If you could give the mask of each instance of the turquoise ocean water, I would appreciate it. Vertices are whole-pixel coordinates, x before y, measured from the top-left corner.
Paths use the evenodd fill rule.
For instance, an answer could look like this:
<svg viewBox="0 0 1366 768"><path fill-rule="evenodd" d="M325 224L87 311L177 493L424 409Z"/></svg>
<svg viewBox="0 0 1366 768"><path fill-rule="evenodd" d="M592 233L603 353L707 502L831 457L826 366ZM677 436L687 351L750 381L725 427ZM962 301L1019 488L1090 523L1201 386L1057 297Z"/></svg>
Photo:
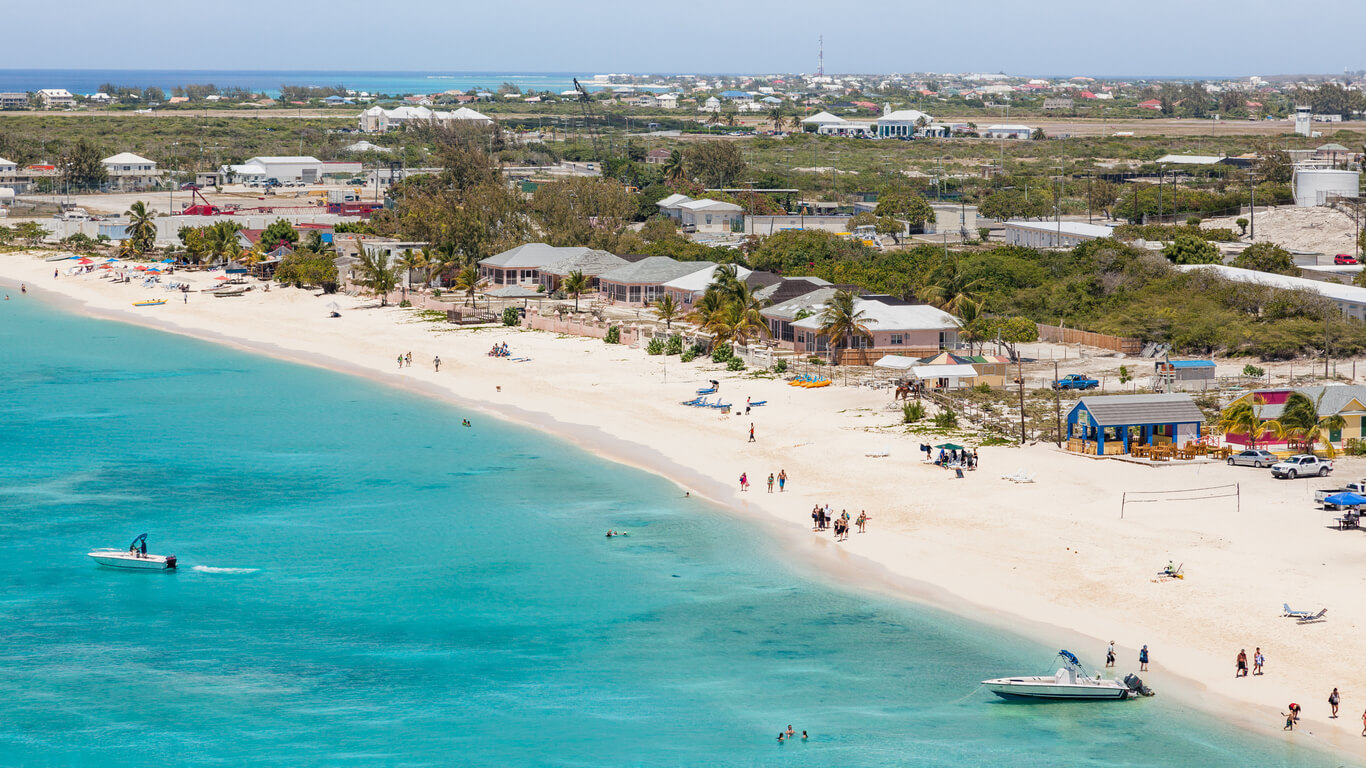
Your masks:
<svg viewBox="0 0 1366 768"><path fill-rule="evenodd" d="M468 413L359 380L133 327L60 313L31 298L0 303L0 627L0 765L94 765L485 766L1314 766L1334 763L1294 742L1253 737L1162 698L1110 705L1018 705L973 690L984 676L1049 671L1051 650L939 612L827 584L801 565L780 562L764 534L680 493L658 477L613 465L543 435L475 416L472 430L459 426ZM182 568L174 573L126 572L96 567L83 554L92 547L119 546L148 531L153 552L178 554ZM776 732L789 723L812 734L808 743L775 744ZM607 528L629 529L630 537L607 541Z"/></svg>
<svg viewBox="0 0 1366 768"><path fill-rule="evenodd" d="M559 92L573 88L573 79L590 80L594 73L542 72L338 71L206 70L0 69L0 91L34 91L45 88L65 88L74 93L93 94L105 83L123 87L161 87L168 92L174 87L192 84L213 84L220 88L238 87L278 95L281 85L327 87L340 85L353 90L392 95L437 93L449 90L485 89L495 91L505 82L515 84L522 90ZM584 82L589 91L600 87Z"/></svg>

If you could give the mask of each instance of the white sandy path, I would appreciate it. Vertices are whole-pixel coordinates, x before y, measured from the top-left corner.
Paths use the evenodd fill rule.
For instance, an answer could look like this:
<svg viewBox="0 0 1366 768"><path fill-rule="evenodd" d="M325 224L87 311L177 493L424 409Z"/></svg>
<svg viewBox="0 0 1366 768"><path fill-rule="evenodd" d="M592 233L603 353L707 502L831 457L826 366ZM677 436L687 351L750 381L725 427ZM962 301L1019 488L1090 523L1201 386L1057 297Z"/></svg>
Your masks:
<svg viewBox="0 0 1366 768"><path fill-rule="evenodd" d="M1025 633L1055 647L1071 647L1095 665L1110 638L1120 643L1120 672L1135 671L1137 647L1149 643L1154 661L1145 679L1156 688L1272 736L1331 748L1366 759L1359 712L1366 707L1366 637L1357 628L1366 625L1366 533L1326 530L1327 516L1312 508L1312 490L1331 483L1314 480L1273 481L1266 472L1214 464L1156 469L1067 455L1047 446L981 449L983 468L962 480L919 461L918 437L903 432L885 394L855 388L797 389L775 380L756 380L596 341L514 329L466 330L420 322L408 310L373 308L373 301L280 288L225 300L191 293L190 303L132 310L146 291L89 277L52 279L52 265L27 255L0 255L0 279L79 299L85 311L335 368L443 396L564 435L588 448L668 476L738 513L775 523L775 541L788 541L792 556L817 562L869 589L893 591ZM1133 506L1119 519L1120 491L1191 488L1241 482L1242 513L1235 512L1233 499ZM869 532L839 545L809 532L811 506L818 502L872 515ZM708 378L720 378L727 401L769 400L748 419L678 405ZM1234 656L1259 645L1269 659L1265 677L1234 680ZM1283 601L1298 609L1330 608L1328 622L1303 627L1279 616ZM1293 700L1305 706L1305 726L1293 735L1281 734L1277 713ZM1170 559L1184 563L1189 579L1158 584L1150 579ZM763 479L784 467L791 478L786 494L766 494ZM505 340L527 364L486 357L490 345ZM1343 718L1329 721L1326 700L1334 685L1343 692ZM1340 460L1338 480L1366 474L1366 461ZM998 478L1023 466L1037 482L1022 486ZM394 357L411 350L414 366L398 371ZM735 491L741 470L754 484L748 494ZM323 306L339 302L344 317L330 320ZM992 669L982 676L1037 672ZM759 442L745 442L751 419ZM438 353L444 364L437 374L430 363Z"/></svg>

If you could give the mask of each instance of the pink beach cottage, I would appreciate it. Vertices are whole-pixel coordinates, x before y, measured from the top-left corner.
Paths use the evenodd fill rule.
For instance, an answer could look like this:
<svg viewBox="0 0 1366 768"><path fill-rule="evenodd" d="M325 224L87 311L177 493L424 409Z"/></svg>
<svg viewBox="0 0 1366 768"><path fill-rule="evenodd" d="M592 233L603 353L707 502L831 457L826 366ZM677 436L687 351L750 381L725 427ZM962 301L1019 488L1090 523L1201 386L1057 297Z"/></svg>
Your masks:
<svg viewBox="0 0 1366 768"><path fill-rule="evenodd" d="M478 262L481 279L492 286L519 285L535 289L541 283L541 269L575 257L581 257L592 249L581 247L556 247L541 243L529 243L508 250Z"/></svg>
<svg viewBox="0 0 1366 768"><path fill-rule="evenodd" d="M711 265L667 282L663 284L665 293L672 296L677 304L686 311L690 311L695 301L701 298L714 280L719 265ZM743 282L752 274L752 270L736 265L736 277Z"/></svg>
<svg viewBox="0 0 1366 768"><path fill-rule="evenodd" d="M892 354L912 357L928 356L958 345L959 326L956 319L941 310L925 304L913 303L886 296L868 296L855 299L855 309L860 312L871 337L854 336L843 341L839 364L871 365L885 355ZM763 311L772 326L788 321L792 330L792 342L783 341L779 345L798 352L830 359L830 340L820 332L825 305L841 287L831 285ZM783 339L781 329L776 338Z"/></svg>
<svg viewBox="0 0 1366 768"><path fill-rule="evenodd" d="M1253 390L1234 400L1230 405L1245 402L1251 405L1255 413L1262 422L1281 418L1286 402L1293 393L1298 392L1317 405L1317 415L1321 418L1333 415L1341 416L1345 422L1344 428L1329 433L1330 440L1339 448L1349 439L1366 440L1366 386L1354 385L1305 386L1294 390L1288 388ZM1256 440L1256 447L1274 451L1290 450L1289 440L1267 432ZM1247 447L1252 442L1246 434L1227 433L1224 437L1226 443Z"/></svg>

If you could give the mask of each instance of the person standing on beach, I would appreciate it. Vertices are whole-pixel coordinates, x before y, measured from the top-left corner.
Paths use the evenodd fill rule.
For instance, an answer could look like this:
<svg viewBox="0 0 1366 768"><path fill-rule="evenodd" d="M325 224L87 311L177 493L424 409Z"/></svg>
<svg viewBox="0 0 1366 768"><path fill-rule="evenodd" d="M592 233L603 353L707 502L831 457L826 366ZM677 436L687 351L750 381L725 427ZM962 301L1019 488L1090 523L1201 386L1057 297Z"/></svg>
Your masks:
<svg viewBox="0 0 1366 768"><path fill-rule="evenodd" d="M1331 709L1330 719L1337 719L1340 702L1340 695L1338 689L1335 687L1330 695L1328 699Z"/></svg>
<svg viewBox="0 0 1366 768"><path fill-rule="evenodd" d="M748 442L752 443L756 441L755 436L755 432L754 423L751 422L749 429L749 437Z"/></svg>
<svg viewBox="0 0 1366 768"><path fill-rule="evenodd" d="M1116 657L1115 650L1115 644L1113 640L1108 645L1105 658L1106 658L1105 667L1107 668L1111 668L1115 666Z"/></svg>
<svg viewBox="0 0 1366 768"><path fill-rule="evenodd" d="M1289 706L1291 716L1293 717L1295 723L1299 722L1301 711L1301 707L1296 703L1292 702Z"/></svg>
<svg viewBox="0 0 1366 768"><path fill-rule="evenodd" d="M398 369L402 369L404 366L404 359L402 354L398 354L397 358Z"/></svg>
<svg viewBox="0 0 1366 768"><path fill-rule="evenodd" d="M434 362L435 372L439 372L441 362L439 356L434 357Z"/></svg>
<svg viewBox="0 0 1366 768"><path fill-rule="evenodd" d="M857 524L860 534L867 532L865 529L867 520L869 519L865 511L861 511L860 515L857 520Z"/></svg>
<svg viewBox="0 0 1366 768"><path fill-rule="evenodd" d="M749 483L748 484L747 473L742 473L739 480L740 485L740 489L742 492L747 490Z"/></svg>
<svg viewBox="0 0 1366 768"><path fill-rule="evenodd" d="M1263 673L1264 656L1258 646L1255 650L1253 658L1253 675L1262 675Z"/></svg>
<svg viewBox="0 0 1366 768"><path fill-rule="evenodd" d="M405 367L411 367L412 359L412 353L408 352L405 357Z"/></svg>
<svg viewBox="0 0 1366 768"><path fill-rule="evenodd" d="M1362 736L1366 738L1366 711L1364 711L1362 716L1363 724L1363 729Z"/></svg>
<svg viewBox="0 0 1366 768"><path fill-rule="evenodd" d="M1286 719L1286 721L1283 730L1293 731L1295 722L1294 713L1281 713ZM780 735L780 741L781 739L781 733Z"/></svg>
<svg viewBox="0 0 1366 768"><path fill-rule="evenodd" d="M1239 653L1237 656L1235 677L1245 677L1248 673L1248 662L1245 650L1240 649Z"/></svg>
<svg viewBox="0 0 1366 768"><path fill-rule="evenodd" d="M774 486L775 478L773 473L768 476L767 485L767 492L772 494Z"/></svg>
<svg viewBox="0 0 1366 768"><path fill-rule="evenodd" d="M787 476L784 469L780 469L778 476L778 483L779 493L783 492Z"/></svg>
<svg viewBox="0 0 1366 768"><path fill-rule="evenodd" d="M25 283L21 283L21 294L26 294L27 292L26 285Z"/></svg>
<svg viewBox="0 0 1366 768"><path fill-rule="evenodd" d="M1148 667L1149 657L1148 645L1144 644L1139 653L1140 671L1147 671Z"/></svg>

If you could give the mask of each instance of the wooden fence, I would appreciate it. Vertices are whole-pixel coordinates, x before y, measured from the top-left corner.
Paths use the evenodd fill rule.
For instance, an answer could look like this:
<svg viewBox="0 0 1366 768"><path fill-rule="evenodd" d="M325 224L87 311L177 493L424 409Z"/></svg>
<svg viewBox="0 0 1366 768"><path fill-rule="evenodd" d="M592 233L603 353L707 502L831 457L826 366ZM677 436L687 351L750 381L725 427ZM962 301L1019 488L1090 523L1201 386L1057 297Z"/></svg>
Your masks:
<svg viewBox="0 0 1366 768"><path fill-rule="evenodd" d="M1127 355L1139 355L1143 349L1143 342L1139 339L1121 337L1043 324L1037 324L1040 340L1058 343L1083 345L1123 353Z"/></svg>

